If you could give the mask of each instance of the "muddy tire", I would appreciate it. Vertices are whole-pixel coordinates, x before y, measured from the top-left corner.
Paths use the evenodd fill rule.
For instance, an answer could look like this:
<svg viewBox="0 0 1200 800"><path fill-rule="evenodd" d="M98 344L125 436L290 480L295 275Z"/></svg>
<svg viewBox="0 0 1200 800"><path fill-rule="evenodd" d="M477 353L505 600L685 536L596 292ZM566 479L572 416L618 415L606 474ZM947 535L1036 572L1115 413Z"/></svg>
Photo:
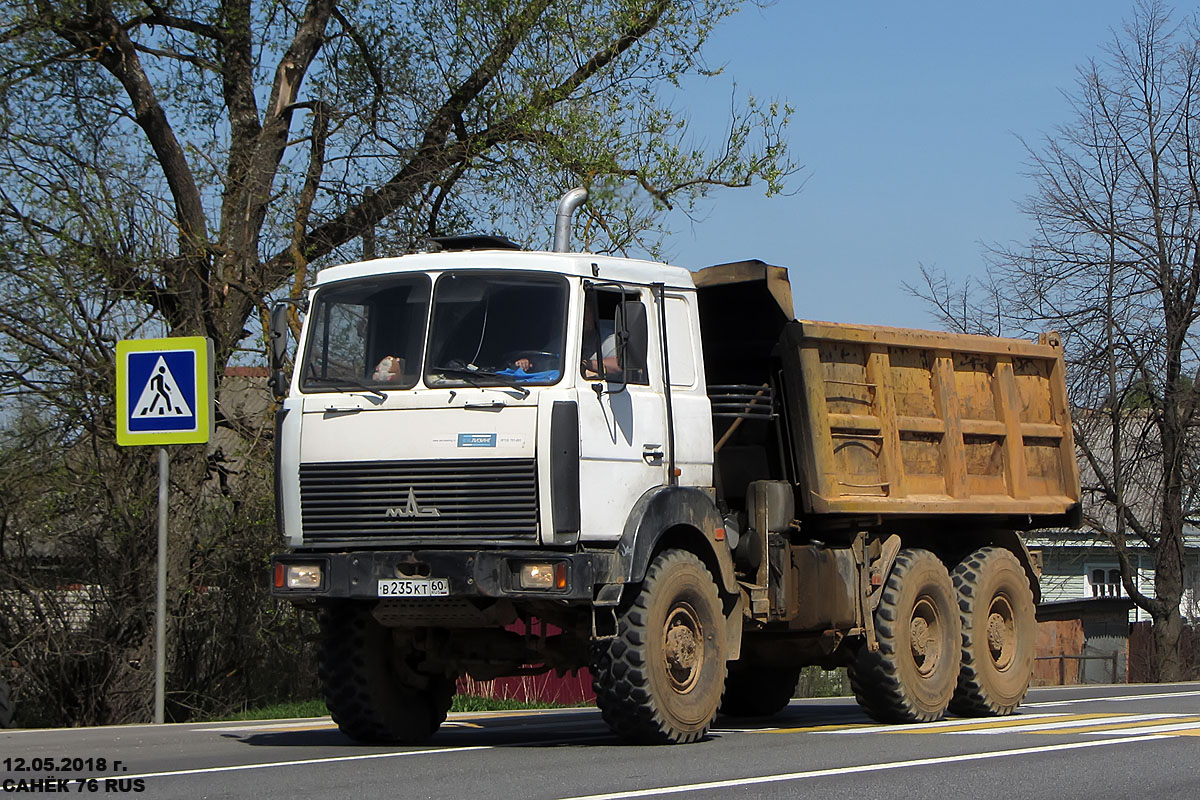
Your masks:
<svg viewBox="0 0 1200 800"><path fill-rule="evenodd" d="M619 614L616 637L596 642L593 659L594 688L605 723L622 738L636 743L673 744L693 742L705 736L720 706L726 675L725 625L720 599L711 575L698 557L682 550L669 550L655 557L638 592Z"/></svg>
<svg viewBox="0 0 1200 800"><path fill-rule="evenodd" d="M800 675L800 668L785 668L749 665L739 662L729 664L724 696L720 710L722 714L738 717L764 717L771 716L786 708L794 694Z"/></svg>
<svg viewBox="0 0 1200 800"><path fill-rule="evenodd" d="M413 744L426 741L446 719L455 690L455 680L444 676L421 675L412 668L412 651L402 635L379 624L364 604L341 604L322 610L320 619L322 638L319 656L318 673L326 705L342 733L359 742L391 742Z"/></svg>
<svg viewBox="0 0 1200 800"><path fill-rule="evenodd" d="M874 719L884 722L925 722L940 719L947 709L955 690L960 669L960 622L954 589L946 567L930 551L910 548L899 552L873 618L880 649L872 654L864 644L849 668L850 682L859 705Z"/></svg>
<svg viewBox="0 0 1200 800"><path fill-rule="evenodd" d="M1018 559L1008 550L997 547L983 547L964 559L951 573L956 591L962 626L962 662L956 690L950 706L951 711L962 716L1000 716L1012 714L1022 701L1028 689L1034 665L1036 630L1035 606L1028 578Z"/></svg>
<svg viewBox="0 0 1200 800"><path fill-rule="evenodd" d="M12 727L14 719L15 707L8 684L0 679L0 729L8 728Z"/></svg>

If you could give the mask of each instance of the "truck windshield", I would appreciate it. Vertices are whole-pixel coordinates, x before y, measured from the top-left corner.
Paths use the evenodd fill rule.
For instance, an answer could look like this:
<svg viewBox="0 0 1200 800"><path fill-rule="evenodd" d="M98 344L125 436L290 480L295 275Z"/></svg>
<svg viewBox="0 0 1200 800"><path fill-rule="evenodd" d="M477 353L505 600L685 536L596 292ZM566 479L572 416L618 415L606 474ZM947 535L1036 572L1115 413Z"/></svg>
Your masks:
<svg viewBox="0 0 1200 800"><path fill-rule="evenodd" d="M372 391L376 387L407 389L416 384L420 369L431 282L426 275L405 275L327 286L318 291L315 298L312 324L303 365L301 388L307 391L329 391L333 389L363 388Z"/></svg>
<svg viewBox="0 0 1200 800"><path fill-rule="evenodd" d="M568 288L564 277L536 273L486 272L450 272L440 277L434 291L432 319L424 381L429 386L466 385L546 385L557 383L562 376Z"/></svg>

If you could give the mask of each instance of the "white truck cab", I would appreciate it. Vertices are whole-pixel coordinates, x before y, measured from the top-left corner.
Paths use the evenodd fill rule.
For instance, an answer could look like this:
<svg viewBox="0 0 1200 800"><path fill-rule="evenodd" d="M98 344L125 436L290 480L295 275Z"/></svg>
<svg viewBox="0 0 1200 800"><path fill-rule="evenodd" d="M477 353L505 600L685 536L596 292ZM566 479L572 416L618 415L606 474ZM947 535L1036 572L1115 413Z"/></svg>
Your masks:
<svg viewBox="0 0 1200 800"><path fill-rule="evenodd" d="M446 535L452 542L561 547L619 539L633 503L650 488L665 485L712 486L712 438L691 272L662 264L590 255L490 249L405 255L322 270L313 293L284 410L280 467L283 528L290 547L359 546L384 538L389 546ZM392 490L403 472L400 495Z"/></svg>
<svg viewBox="0 0 1200 800"><path fill-rule="evenodd" d="M673 660L687 701L703 696L702 712L666 722L630 717L625 734L649 741L690 741L703 735L716 712L729 655L736 655L741 619L732 561L712 486L713 436L692 273L669 265L579 253L517 251L502 240L472 237L442 242L443 250L325 268L312 291L289 384L281 370L286 328L285 308L272 313L274 385L280 398L277 426L277 511L290 552L274 556L274 594L320 610L322 623L321 677L327 703L343 731L359 740L420 741L443 721L457 674L480 679L535 670L578 668L593 663L592 642L617 640L622 590L653 574L662 544L690 542L683 570L704 594L670 616L674 642L660 658Z"/></svg>

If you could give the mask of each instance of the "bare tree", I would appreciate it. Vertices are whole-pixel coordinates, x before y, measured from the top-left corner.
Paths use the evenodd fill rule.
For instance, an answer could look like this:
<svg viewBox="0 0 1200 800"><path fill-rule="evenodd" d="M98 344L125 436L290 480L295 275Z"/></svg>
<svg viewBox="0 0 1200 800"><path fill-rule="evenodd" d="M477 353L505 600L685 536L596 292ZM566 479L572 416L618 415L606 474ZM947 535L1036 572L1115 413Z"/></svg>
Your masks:
<svg viewBox="0 0 1200 800"><path fill-rule="evenodd" d="M1126 593L1153 619L1159 679L1178 680L1186 667L1180 660L1185 526L1196 522L1198 380L1197 298L1200 293L1200 26L1195 15L1177 24L1163 2L1144 0L1105 49L1104 56L1081 67L1076 88L1066 95L1074 117L1039 143L1027 145L1037 190L1025 205L1037 231L1028 245L996 249L988 282L964 305L971 288L955 289L931 272L917 294L931 300L945 323L1027 333L1054 327L1064 333L1077 440L1083 464L1087 522L1114 545ZM1155 568L1153 593L1140 591L1128 545L1134 541L1152 550Z"/></svg>

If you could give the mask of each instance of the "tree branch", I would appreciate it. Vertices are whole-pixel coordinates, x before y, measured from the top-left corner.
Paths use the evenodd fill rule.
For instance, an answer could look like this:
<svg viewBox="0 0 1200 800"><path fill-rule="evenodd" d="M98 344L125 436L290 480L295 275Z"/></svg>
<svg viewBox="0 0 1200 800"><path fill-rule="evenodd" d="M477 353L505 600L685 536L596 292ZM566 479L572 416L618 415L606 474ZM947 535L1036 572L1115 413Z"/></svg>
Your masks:
<svg viewBox="0 0 1200 800"><path fill-rule="evenodd" d="M359 233L364 227L377 223L413 196L438 174L464 159L503 142L518 141L527 135L527 118L567 99L573 91L613 61L656 27L669 4L668 0L658 0L644 13L634 18L614 41L591 56L564 81L552 90L536 93L526 106L474 136L447 144L449 134L468 106L494 79L532 26L548 7L550 0L533 0L507 22L504 33L475 69L447 98L425 126L421 142L404 166L372 193L334 218L308 233L301 248L309 262L327 254ZM285 249L268 260L267 269L275 281L282 280L292 256Z"/></svg>
<svg viewBox="0 0 1200 800"><path fill-rule="evenodd" d="M239 243L235 250L241 253L256 254L259 234L271 199L271 187L287 145L292 115L300 88L306 73L324 41L326 26L336 0L310 0L290 44L275 69L275 76L261 129L256 135L251 154L245 162L245 179L232 196L227 194L223 217L237 233L223 229L223 235L232 236ZM252 265L241 264L244 270Z"/></svg>
<svg viewBox="0 0 1200 800"><path fill-rule="evenodd" d="M121 83L131 102L134 119L146 135L167 181L175 206L182 247L187 253L202 250L207 239L207 223L200 194L182 148L138 58L136 48L122 25L109 13L96 17L73 17L56 20L54 33L81 50L93 52L97 61ZM50 20L54 18L46 0L39 0L39 6Z"/></svg>

